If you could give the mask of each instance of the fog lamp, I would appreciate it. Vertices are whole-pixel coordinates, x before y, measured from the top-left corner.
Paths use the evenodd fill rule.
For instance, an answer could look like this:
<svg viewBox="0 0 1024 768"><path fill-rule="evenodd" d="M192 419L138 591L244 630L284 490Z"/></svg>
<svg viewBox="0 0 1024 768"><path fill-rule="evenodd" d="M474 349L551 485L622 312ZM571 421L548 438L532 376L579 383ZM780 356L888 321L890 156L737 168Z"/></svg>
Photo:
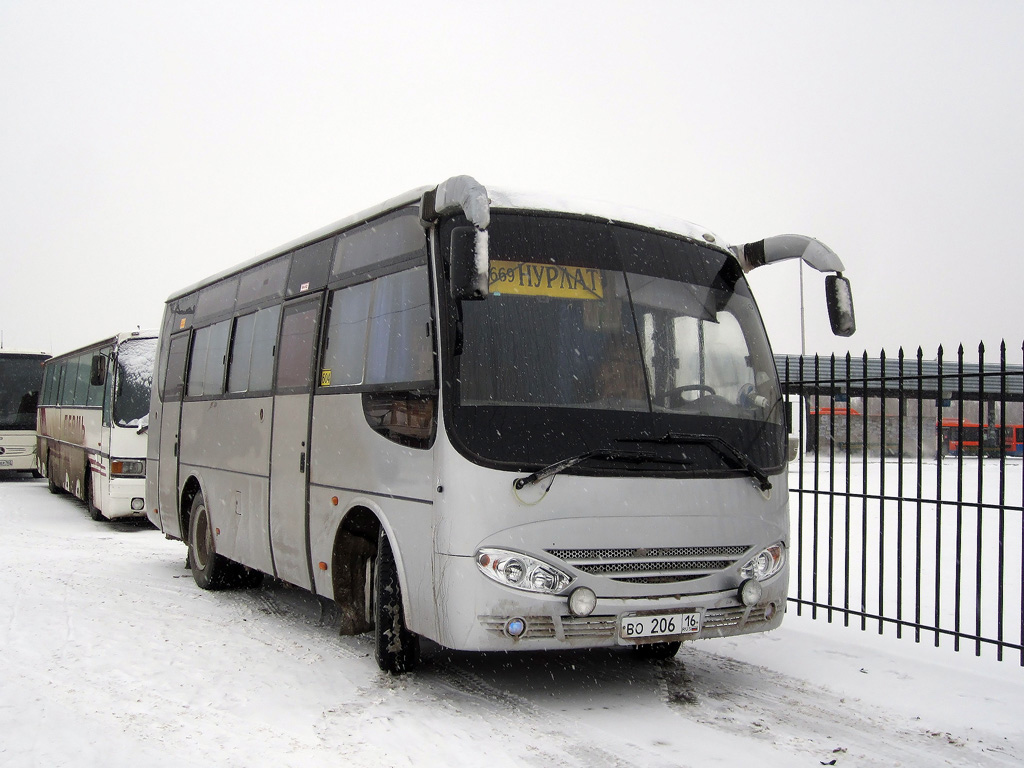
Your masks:
<svg viewBox="0 0 1024 768"><path fill-rule="evenodd" d="M568 602L569 609L572 615L579 617L585 617L590 615L596 608L596 594L590 589L586 587L579 587L571 593Z"/></svg>
<svg viewBox="0 0 1024 768"><path fill-rule="evenodd" d="M763 590L760 583L755 579L747 579L740 584L739 591L739 598L743 605L750 607L756 605L761 599Z"/></svg>
<svg viewBox="0 0 1024 768"><path fill-rule="evenodd" d="M140 511L144 509L144 499L142 498L136 497L131 500L131 509L134 511Z"/></svg>
<svg viewBox="0 0 1024 768"><path fill-rule="evenodd" d="M512 618L507 621L504 628L505 634L510 637L515 638L522 636L526 628L525 621L520 618Z"/></svg>

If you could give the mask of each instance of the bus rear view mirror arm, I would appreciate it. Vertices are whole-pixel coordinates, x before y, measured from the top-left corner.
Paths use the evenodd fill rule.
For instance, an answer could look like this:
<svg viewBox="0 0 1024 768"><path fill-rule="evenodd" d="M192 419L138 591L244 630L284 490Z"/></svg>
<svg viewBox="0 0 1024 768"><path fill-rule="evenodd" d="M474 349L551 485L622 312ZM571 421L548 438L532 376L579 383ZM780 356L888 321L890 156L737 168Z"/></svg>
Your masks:
<svg viewBox="0 0 1024 768"><path fill-rule="evenodd" d="M818 271L835 273L826 276L826 302L833 334L848 338L854 333L856 328L851 290L849 280L842 275L845 268L840 258L825 244L809 236L786 234L730 248L746 273L763 265L795 258L800 259Z"/></svg>
<svg viewBox="0 0 1024 768"><path fill-rule="evenodd" d="M739 261L744 271L748 272L760 266L794 258L799 258L818 271L842 273L845 269L842 261L828 246L813 238L802 235L787 234L770 237L759 241L731 247L732 251Z"/></svg>

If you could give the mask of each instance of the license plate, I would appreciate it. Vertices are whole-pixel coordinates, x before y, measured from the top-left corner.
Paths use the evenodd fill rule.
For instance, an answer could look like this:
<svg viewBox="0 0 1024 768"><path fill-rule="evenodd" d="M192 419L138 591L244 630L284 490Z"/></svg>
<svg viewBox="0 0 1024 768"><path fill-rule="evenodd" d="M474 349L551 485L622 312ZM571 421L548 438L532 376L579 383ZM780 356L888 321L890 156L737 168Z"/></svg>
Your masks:
<svg viewBox="0 0 1024 768"><path fill-rule="evenodd" d="M701 618L699 612L682 612L665 614L625 616L620 619L619 634L620 639L627 642L665 636L678 636L699 633L701 626Z"/></svg>
<svg viewBox="0 0 1024 768"><path fill-rule="evenodd" d="M2 459L4 460L0 460L0 467L12 467L13 465L13 460L9 459Z"/></svg>

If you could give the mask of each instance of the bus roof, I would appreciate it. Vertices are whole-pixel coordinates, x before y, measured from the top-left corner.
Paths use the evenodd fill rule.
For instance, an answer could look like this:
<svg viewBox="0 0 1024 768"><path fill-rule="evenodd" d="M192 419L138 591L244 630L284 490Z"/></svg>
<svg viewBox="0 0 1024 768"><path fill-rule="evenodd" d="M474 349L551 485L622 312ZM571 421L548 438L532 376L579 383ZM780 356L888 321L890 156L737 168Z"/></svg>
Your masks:
<svg viewBox="0 0 1024 768"><path fill-rule="evenodd" d="M80 354L86 351L110 345L119 345L125 341L136 339L156 338L158 334L156 330L135 330L137 331L122 332L118 333L113 336L102 339L75 349L53 356L54 361L64 358Z"/></svg>
<svg viewBox="0 0 1024 768"><path fill-rule="evenodd" d="M605 202L491 188L486 188L491 210L515 210L560 213L603 219L611 222L626 223L685 237L728 252L728 245L707 229L686 220L649 211ZM419 203L424 193L436 188L425 186L416 188L377 205L341 219L236 265L171 294L166 301L174 301L199 289L288 252L303 245L317 241L399 208Z"/></svg>
<svg viewBox="0 0 1024 768"><path fill-rule="evenodd" d="M43 358L49 358L50 354L45 352L32 350L24 350L0 348L0 356L34 357Z"/></svg>

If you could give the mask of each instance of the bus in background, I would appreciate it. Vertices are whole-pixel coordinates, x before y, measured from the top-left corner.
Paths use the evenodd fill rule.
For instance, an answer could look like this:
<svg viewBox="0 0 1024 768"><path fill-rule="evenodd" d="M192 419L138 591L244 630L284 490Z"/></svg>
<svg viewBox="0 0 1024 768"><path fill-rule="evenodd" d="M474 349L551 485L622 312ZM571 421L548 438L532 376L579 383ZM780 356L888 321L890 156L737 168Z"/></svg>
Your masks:
<svg viewBox="0 0 1024 768"><path fill-rule="evenodd" d="M987 456L1024 456L1024 425L1018 424L1003 425L998 423L990 428L988 424L960 420L956 418L943 418L938 426L940 437L940 448L942 455L959 456L976 456L981 453Z"/></svg>
<svg viewBox="0 0 1024 768"><path fill-rule="evenodd" d="M36 409L43 376L43 364L50 356L44 353L11 351L0 348L0 472L24 471L36 473Z"/></svg>
<svg viewBox="0 0 1024 768"><path fill-rule="evenodd" d="M47 478L50 491L71 493L85 502L95 520L145 515L146 433L148 425L148 409L156 344L155 333L136 331L120 334L48 360L44 367L43 387L38 410L38 469Z"/></svg>
<svg viewBox="0 0 1024 768"><path fill-rule="evenodd" d="M169 537L185 540L193 577L202 589L242 584L263 572L337 602L343 634L372 632L379 667L397 674L416 665L420 636L452 649L505 651L625 646L652 658L674 654L682 640L766 631L780 625L787 603L789 536L786 421L774 359L743 272L774 261L799 257L823 272L842 272L842 261L818 241L790 234L730 248L705 228L664 217L485 189L469 177L454 177L435 188L417 189L169 296L162 323L150 418L147 485L150 519ZM849 336L855 326L848 282L840 274L824 281L833 331Z"/></svg>

